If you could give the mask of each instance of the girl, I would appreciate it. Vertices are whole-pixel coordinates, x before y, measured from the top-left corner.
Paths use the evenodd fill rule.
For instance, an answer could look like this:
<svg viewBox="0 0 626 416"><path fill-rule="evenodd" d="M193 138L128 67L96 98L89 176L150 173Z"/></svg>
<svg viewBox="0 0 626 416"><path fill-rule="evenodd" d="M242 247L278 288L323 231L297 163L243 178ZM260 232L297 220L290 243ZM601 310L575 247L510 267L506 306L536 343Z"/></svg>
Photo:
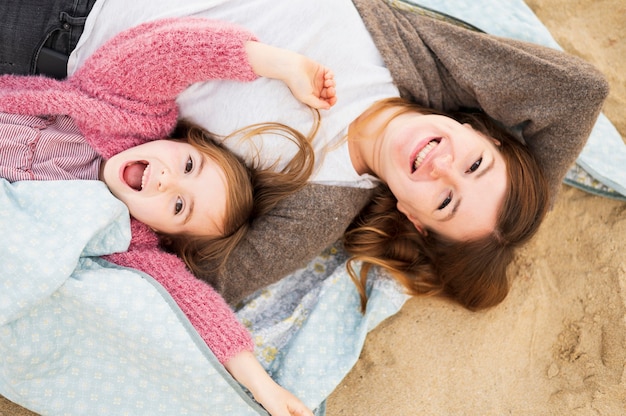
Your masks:
<svg viewBox="0 0 626 416"><path fill-rule="evenodd" d="M189 274L181 260L159 250L158 238L152 230L168 234L219 237L224 235L232 218L239 218L255 207L233 205L231 201L241 183L250 188L248 172L237 158L218 146L210 144L208 133L190 125L178 140L151 140L168 135L177 120L176 95L194 82L214 78L250 81L261 75L283 79L303 101L325 109L334 103L334 79L326 68L302 56L259 43L251 33L235 26L203 19L186 18L148 23L118 36L101 48L80 71L64 81L40 77L3 76L0 80L0 114L2 134L2 175L9 180L100 179L128 206L132 219L131 225L132 239L128 251L107 257L115 263L147 272L161 283L177 302L219 360L234 377L249 389L256 399L273 415L312 414L299 400L271 380L252 354L253 344L247 331L236 319L229 307L212 289ZM272 175L274 182L257 181L256 187L267 192L294 178L290 171L311 164L305 156L306 162L287 167L285 176ZM293 139L305 152L308 145L305 138L297 136Z"/></svg>

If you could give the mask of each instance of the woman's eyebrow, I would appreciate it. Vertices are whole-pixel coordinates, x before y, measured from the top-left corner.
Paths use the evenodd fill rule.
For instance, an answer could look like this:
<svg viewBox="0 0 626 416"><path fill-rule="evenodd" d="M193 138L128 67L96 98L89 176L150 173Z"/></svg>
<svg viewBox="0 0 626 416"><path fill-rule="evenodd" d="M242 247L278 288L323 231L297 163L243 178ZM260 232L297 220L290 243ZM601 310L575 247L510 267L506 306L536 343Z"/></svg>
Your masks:
<svg viewBox="0 0 626 416"><path fill-rule="evenodd" d="M474 176L474 179L478 179L483 176L488 172L494 167L496 158L492 156L491 159L491 163L486 167L479 172Z"/></svg>
<svg viewBox="0 0 626 416"><path fill-rule="evenodd" d="M462 198L458 197L449 215L448 215L440 221L445 222L453 219L457 212L462 201ZM495 157L492 157L490 164L483 169L475 175L474 174L474 179L479 179L491 170L492 170L495 164Z"/></svg>
<svg viewBox="0 0 626 416"><path fill-rule="evenodd" d="M441 220L441 222L445 222L450 220L453 219L457 212L462 201L462 198L460 197L456 199L456 202L453 207L450 213L445 217Z"/></svg>

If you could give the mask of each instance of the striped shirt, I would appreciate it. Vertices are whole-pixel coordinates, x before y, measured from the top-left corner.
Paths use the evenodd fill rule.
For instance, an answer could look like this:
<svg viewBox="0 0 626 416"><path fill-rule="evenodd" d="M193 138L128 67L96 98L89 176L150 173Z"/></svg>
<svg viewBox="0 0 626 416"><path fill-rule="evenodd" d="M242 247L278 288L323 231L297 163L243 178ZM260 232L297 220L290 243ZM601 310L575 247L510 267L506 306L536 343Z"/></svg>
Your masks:
<svg viewBox="0 0 626 416"><path fill-rule="evenodd" d="M45 117L0 113L0 177L4 178L11 182L23 180L99 180L99 170L102 159L97 153L87 142L71 118L67 116L49 116Z"/></svg>

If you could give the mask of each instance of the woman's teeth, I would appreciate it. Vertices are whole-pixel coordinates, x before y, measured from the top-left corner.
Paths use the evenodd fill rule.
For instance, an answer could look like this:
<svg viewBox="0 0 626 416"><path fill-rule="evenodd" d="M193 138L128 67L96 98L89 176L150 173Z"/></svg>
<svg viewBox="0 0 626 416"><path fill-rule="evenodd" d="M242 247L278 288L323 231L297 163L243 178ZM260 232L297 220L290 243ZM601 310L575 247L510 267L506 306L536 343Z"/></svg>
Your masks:
<svg viewBox="0 0 626 416"><path fill-rule="evenodd" d="M438 141L436 140L431 140L417 155L415 160L413 164L413 171L416 171L422 163L428 154L438 145Z"/></svg>

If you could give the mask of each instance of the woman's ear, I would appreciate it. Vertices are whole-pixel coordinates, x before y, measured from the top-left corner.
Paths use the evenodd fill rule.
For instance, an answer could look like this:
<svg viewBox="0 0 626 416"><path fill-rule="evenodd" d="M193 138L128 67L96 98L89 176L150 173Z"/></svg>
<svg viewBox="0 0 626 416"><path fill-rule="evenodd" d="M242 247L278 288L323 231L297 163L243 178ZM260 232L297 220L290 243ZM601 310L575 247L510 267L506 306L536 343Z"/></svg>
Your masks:
<svg viewBox="0 0 626 416"><path fill-rule="evenodd" d="M416 229L422 236L426 237L428 234L427 230L413 217L411 216L406 217L410 220Z"/></svg>
<svg viewBox="0 0 626 416"><path fill-rule="evenodd" d="M428 232L417 218L411 214L401 202L397 202L397 207L400 212L406 216L416 229L422 236L427 236Z"/></svg>
<svg viewBox="0 0 626 416"><path fill-rule="evenodd" d="M469 123L463 123L463 126L472 130L477 133L481 135L492 142L495 146L499 147L501 146L501 142L498 140L492 137L488 136L477 130L473 128L473 126Z"/></svg>

